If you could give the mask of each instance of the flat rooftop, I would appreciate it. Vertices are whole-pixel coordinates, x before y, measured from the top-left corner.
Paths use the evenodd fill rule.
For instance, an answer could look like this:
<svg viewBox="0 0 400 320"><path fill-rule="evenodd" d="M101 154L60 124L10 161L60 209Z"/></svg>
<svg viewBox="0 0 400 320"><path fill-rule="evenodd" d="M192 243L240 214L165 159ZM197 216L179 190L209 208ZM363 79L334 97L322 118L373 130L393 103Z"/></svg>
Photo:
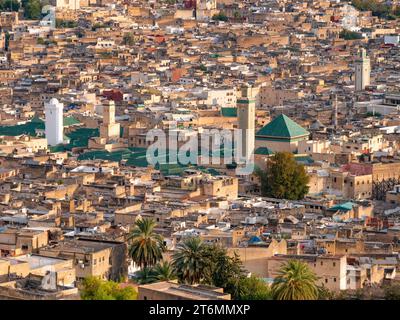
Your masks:
<svg viewBox="0 0 400 320"><path fill-rule="evenodd" d="M13 258L12 259L23 262L28 262L31 270L37 269L42 267L47 266L55 265L61 262L65 262L65 260L64 259L48 257L37 255L24 255Z"/></svg>
<svg viewBox="0 0 400 320"><path fill-rule="evenodd" d="M112 247L116 244L96 241L78 240L72 240L68 241L61 242L51 247L44 248L43 251L56 251L65 252L86 253L91 253L101 251Z"/></svg>
<svg viewBox="0 0 400 320"><path fill-rule="evenodd" d="M166 282L161 282L139 286L139 293L141 289L143 289L160 292L171 295L179 297L183 299L194 300L230 300L230 295L219 291L223 289L212 287L204 286L200 285L196 286L185 285L176 283L175 282L165 281Z"/></svg>

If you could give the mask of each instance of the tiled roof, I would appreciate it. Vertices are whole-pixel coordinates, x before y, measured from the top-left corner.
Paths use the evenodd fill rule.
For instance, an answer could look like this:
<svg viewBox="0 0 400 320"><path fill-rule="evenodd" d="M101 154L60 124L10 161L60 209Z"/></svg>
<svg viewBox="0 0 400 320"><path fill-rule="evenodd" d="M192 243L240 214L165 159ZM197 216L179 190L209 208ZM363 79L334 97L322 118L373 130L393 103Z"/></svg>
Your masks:
<svg viewBox="0 0 400 320"><path fill-rule="evenodd" d="M64 117L63 120L63 126L66 127L78 124L80 124L80 121L79 121L72 116L67 116L69 117Z"/></svg>
<svg viewBox="0 0 400 320"><path fill-rule="evenodd" d="M256 136L276 137L283 138L290 138L302 136L306 136L310 133L295 122L285 115L281 114L272 121L266 125L256 133Z"/></svg>
<svg viewBox="0 0 400 320"><path fill-rule="evenodd" d="M255 150L255 154L262 155L271 155L275 153L270 149L266 147L260 147Z"/></svg>
<svg viewBox="0 0 400 320"><path fill-rule="evenodd" d="M225 108L221 108L221 113L223 117L237 117L237 108L233 107L223 107Z"/></svg>
<svg viewBox="0 0 400 320"><path fill-rule="evenodd" d="M328 209L330 211L349 211L353 209L354 203L350 202L346 202L334 206Z"/></svg>

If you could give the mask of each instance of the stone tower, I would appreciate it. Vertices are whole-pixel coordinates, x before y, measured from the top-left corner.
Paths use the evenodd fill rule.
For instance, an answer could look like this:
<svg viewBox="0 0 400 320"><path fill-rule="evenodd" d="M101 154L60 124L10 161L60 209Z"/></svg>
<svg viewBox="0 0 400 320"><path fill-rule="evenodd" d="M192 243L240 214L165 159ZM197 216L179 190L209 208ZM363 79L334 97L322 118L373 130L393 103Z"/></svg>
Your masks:
<svg viewBox="0 0 400 320"><path fill-rule="evenodd" d="M115 122L115 106L114 101L110 100L103 107L103 122L100 128L100 137L103 138L107 139L108 142L111 139L116 139L120 137L120 124Z"/></svg>
<svg viewBox="0 0 400 320"><path fill-rule="evenodd" d="M370 85L370 60L368 56L366 55L366 51L363 47L359 52L358 56L355 61L355 91L360 91L364 90L366 86Z"/></svg>
<svg viewBox="0 0 400 320"><path fill-rule="evenodd" d="M241 92L242 90L242 97L237 100L237 107L238 127L242 132L242 156L246 159L250 159L254 151L255 145L255 102L254 98L252 94L252 88L248 86L243 86Z"/></svg>
<svg viewBox="0 0 400 320"><path fill-rule="evenodd" d="M45 103L45 132L48 143L50 146L54 146L58 144L63 143L63 104L59 102L56 98L52 98L48 103Z"/></svg>

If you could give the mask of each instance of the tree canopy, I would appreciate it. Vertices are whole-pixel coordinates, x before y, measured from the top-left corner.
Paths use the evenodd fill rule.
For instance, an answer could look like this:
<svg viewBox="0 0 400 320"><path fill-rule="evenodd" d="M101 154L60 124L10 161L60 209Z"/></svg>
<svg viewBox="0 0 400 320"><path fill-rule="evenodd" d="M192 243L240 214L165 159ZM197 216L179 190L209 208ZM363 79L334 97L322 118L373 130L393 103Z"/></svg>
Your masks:
<svg viewBox="0 0 400 320"><path fill-rule="evenodd" d="M121 42L125 45L127 45L132 46L136 44L136 41L135 41L133 33L130 32L126 34L123 37L123 42Z"/></svg>
<svg viewBox="0 0 400 320"><path fill-rule="evenodd" d="M72 20L68 20L56 19L56 28L76 28L78 26L77 22Z"/></svg>
<svg viewBox="0 0 400 320"><path fill-rule="evenodd" d="M177 278L175 271L173 268L171 263L167 261L162 261L151 267L147 267L143 268L135 273L136 281L140 284L146 284L161 281L168 281L173 280Z"/></svg>
<svg viewBox="0 0 400 320"><path fill-rule="evenodd" d="M285 152L278 152L268 160L266 171L258 170L256 174L260 177L261 183L261 191L263 196L266 196L280 199L297 200L302 199L308 192L309 188L308 186L309 178L303 165L297 163L292 153Z"/></svg>
<svg viewBox="0 0 400 320"><path fill-rule="evenodd" d="M361 34L357 32L355 32L348 30L344 29L344 30L340 32L339 37L346 40L354 40L361 39L363 38Z"/></svg>
<svg viewBox="0 0 400 320"><path fill-rule="evenodd" d="M318 299L320 293L316 283L317 278L314 272L310 269L306 263L298 260L291 260L284 264L279 271L279 275L275 278L271 289L274 299L279 300L314 300Z"/></svg>
<svg viewBox="0 0 400 320"><path fill-rule="evenodd" d="M135 289L129 286L122 289L119 284L113 281L105 281L100 279L96 277L88 277L83 280L82 284L81 293L81 298L84 300L137 300L137 293Z"/></svg>
<svg viewBox="0 0 400 320"><path fill-rule="evenodd" d="M163 237L154 231L156 224L155 220L150 218L141 218L136 220L134 228L129 236L130 243L129 254L132 259L137 265L141 267L145 267L154 266L158 261L162 260L162 254L165 250L165 246L163 241Z"/></svg>
<svg viewBox="0 0 400 320"><path fill-rule="evenodd" d="M352 0L352 5L356 8L361 11L371 11L373 16L377 16L378 17L387 19L388 18L395 18L396 16L400 16L400 12L398 8L393 9L391 6L384 2L383 2L376 0Z"/></svg>
<svg viewBox="0 0 400 320"><path fill-rule="evenodd" d="M179 246L177 251L172 258L174 268L180 282L193 284L200 283L223 288L225 293L230 293L233 299L246 300L255 299L262 300L271 299L269 287L260 279L254 276L249 278L237 254L228 254L227 250L218 244L206 244L199 237L185 239Z"/></svg>
<svg viewBox="0 0 400 320"><path fill-rule="evenodd" d="M37 20L41 18L42 14L42 5L40 1L41 0L22 0L22 5L24 9L24 17L28 19L35 20Z"/></svg>
<svg viewBox="0 0 400 320"><path fill-rule="evenodd" d="M20 8L20 3L16 0L0 0L0 11L13 11L18 12Z"/></svg>
<svg viewBox="0 0 400 320"><path fill-rule="evenodd" d="M228 21L228 17L223 13L221 12L217 14L215 14L212 18L212 20L222 21L226 21L224 22Z"/></svg>
<svg viewBox="0 0 400 320"><path fill-rule="evenodd" d="M237 298L240 300L272 300L272 295L270 287L261 279L254 276L250 277L246 277L241 279L239 283L239 287L238 289L239 293Z"/></svg>
<svg viewBox="0 0 400 320"><path fill-rule="evenodd" d="M205 258L205 245L201 239L197 237L191 237L178 244L177 249L174 253L172 257L173 265L174 269L178 276L178 279L182 282L190 284L196 284L203 282L207 276L208 268L209 265Z"/></svg>

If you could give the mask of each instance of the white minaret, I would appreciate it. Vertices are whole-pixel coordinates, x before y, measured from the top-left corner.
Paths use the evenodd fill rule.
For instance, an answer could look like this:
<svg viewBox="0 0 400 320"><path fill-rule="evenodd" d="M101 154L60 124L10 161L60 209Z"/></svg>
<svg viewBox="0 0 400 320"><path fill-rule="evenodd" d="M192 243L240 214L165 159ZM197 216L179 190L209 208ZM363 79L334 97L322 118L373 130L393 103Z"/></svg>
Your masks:
<svg viewBox="0 0 400 320"><path fill-rule="evenodd" d="M54 146L63 142L63 104L53 97L48 103L45 103L45 132L48 143L49 146Z"/></svg>
<svg viewBox="0 0 400 320"><path fill-rule="evenodd" d="M366 51L363 47L359 52L359 54L356 60L355 61L355 91L360 91L364 90L366 86L370 85L370 60L368 56L367 58Z"/></svg>
<svg viewBox="0 0 400 320"><path fill-rule="evenodd" d="M242 154L245 159L250 159L253 154L255 146L255 101L252 95L252 88L245 86L242 89L242 97L237 100L237 110L238 124L238 128L242 130Z"/></svg>

